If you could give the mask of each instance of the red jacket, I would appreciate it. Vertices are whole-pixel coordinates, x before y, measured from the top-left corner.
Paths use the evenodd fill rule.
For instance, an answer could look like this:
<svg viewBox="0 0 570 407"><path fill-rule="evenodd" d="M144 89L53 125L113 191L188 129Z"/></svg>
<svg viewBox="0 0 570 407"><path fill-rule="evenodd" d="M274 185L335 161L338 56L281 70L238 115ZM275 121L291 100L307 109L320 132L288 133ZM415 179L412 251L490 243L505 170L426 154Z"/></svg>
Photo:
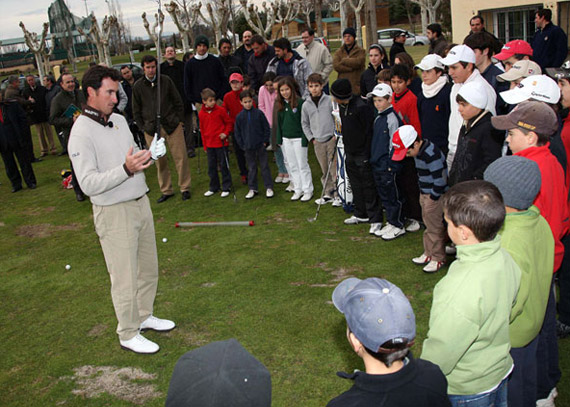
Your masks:
<svg viewBox="0 0 570 407"><path fill-rule="evenodd" d="M404 124L411 125L413 126L419 136L421 137L421 127L417 105L417 97L408 89L400 94L393 94L392 104L395 112L399 114Z"/></svg>
<svg viewBox="0 0 570 407"><path fill-rule="evenodd" d="M242 90L236 91L231 90L224 95L222 107L227 111L231 120L231 131L233 132L234 128L235 120L238 114L243 110L243 106L241 104L239 96ZM254 107L257 107L255 103L254 101Z"/></svg>
<svg viewBox="0 0 570 407"><path fill-rule="evenodd" d="M540 209L541 214L547 221L552 231L555 242L555 247L554 272L558 270L561 264L564 253L564 247L561 241L568 231L569 222L567 200L568 192L565 183L564 172L560 164L549 149L549 143L543 146L531 147L514 154L520 156L525 157L536 162L539 167L541 175L541 188L533 204Z"/></svg>
<svg viewBox="0 0 570 407"><path fill-rule="evenodd" d="M223 142L219 136L223 133L228 136L233 126L232 122L225 109L217 105L214 105L213 109L207 109L204 104L199 113L199 118L200 128L204 149L213 148L220 148L224 146L228 146L228 138L224 138Z"/></svg>
<svg viewBox="0 0 570 407"><path fill-rule="evenodd" d="M570 114L563 120L563 126L561 132L561 138L565 149L567 162L566 167L566 183L568 187L570 184Z"/></svg>

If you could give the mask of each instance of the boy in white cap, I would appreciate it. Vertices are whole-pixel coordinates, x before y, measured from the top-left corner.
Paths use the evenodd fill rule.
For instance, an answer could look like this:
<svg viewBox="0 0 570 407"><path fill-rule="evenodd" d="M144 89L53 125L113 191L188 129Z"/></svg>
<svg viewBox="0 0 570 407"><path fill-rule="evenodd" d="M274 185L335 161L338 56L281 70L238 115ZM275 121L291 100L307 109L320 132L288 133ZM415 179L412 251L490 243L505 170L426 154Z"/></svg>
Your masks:
<svg viewBox="0 0 570 407"><path fill-rule="evenodd" d="M424 138L419 138L413 126L406 125L399 128L393 137L392 144L394 149L392 160L399 161L407 157L413 157L417 171L420 193L420 203L422 210L422 216L426 229L423 236L423 243L424 249L423 254L412 259L413 264L424 265L423 271L427 273L434 273L444 266L446 258L445 247L447 236L443 222L443 211L440 197L448 190L447 180L448 174L445 156L437 146L429 140Z"/></svg>
<svg viewBox="0 0 570 407"><path fill-rule="evenodd" d="M442 57L436 54L428 54L415 67L421 69L422 85L422 90L417 97L417 105L420 121L422 138L427 139L434 143L445 154L447 154L448 148L449 119L451 111L450 96L452 87L447 76L444 72L445 67L442 62Z"/></svg>
<svg viewBox="0 0 570 407"><path fill-rule="evenodd" d="M338 310L345 315L347 326L347 338L353 351L364 360L365 372L356 370L353 374L337 373L340 377L355 380L352 388L330 401L327 407L365 407L372 406L431 407L450 406L446 391L447 383L440 369L432 363L419 359L414 359L409 351L416 337L415 317L410 302L399 288L386 280L375 278L362 279L350 278L341 282L335 289L332 296L333 303Z"/></svg>
<svg viewBox="0 0 570 407"><path fill-rule="evenodd" d="M459 112L464 121L459 134L456 151L449 175L449 185L452 186L463 181L477 179L483 179L483 174L488 165L501 156L504 133L494 130L491 124L491 114L487 109L487 95L483 84L476 82L470 82L461 87L456 97Z"/></svg>
<svg viewBox="0 0 570 407"><path fill-rule="evenodd" d="M373 103L376 110L371 147L370 161L377 191L386 213L386 224L383 228L381 223L372 223L369 232L388 241L405 234L404 221L402 214L402 203L396 183L396 178L401 169L400 163L391 161L392 145L392 137L402 122L399 116L395 113L391 103L392 97L392 90L390 86L385 84L378 84L367 96Z"/></svg>
<svg viewBox="0 0 570 407"><path fill-rule="evenodd" d="M481 84L487 97L484 109L490 111L492 115L496 115L496 93L490 84L482 77L480 73L475 67L476 60L474 51L466 45L457 45L451 49L446 57L442 61L443 65L449 66L449 74L454 83L452 88L450 98L451 110L449 121L449 149L447 159L448 168L451 170L454 156L457 148L457 142L463 121L462 117L459 112L456 97L461 87L465 84L471 82L475 82Z"/></svg>
<svg viewBox="0 0 570 407"><path fill-rule="evenodd" d="M522 60L514 63L511 68L507 71L497 76L497 81L502 82L510 82L510 89L514 88L524 79L531 76L537 75L541 75L542 73L540 66L534 62L529 60Z"/></svg>

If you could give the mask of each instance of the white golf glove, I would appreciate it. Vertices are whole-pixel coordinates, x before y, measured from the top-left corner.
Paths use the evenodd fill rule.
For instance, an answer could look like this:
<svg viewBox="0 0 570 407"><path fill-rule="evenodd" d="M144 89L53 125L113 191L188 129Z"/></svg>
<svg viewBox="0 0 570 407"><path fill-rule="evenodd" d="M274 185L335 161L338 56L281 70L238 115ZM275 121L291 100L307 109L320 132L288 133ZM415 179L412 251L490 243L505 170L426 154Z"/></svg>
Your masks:
<svg viewBox="0 0 570 407"><path fill-rule="evenodd" d="M166 149L165 142L164 138L160 138L159 140L157 135L155 135L152 142L150 147L149 150L151 153L151 158L155 161L157 160L166 154Z"/></svg>

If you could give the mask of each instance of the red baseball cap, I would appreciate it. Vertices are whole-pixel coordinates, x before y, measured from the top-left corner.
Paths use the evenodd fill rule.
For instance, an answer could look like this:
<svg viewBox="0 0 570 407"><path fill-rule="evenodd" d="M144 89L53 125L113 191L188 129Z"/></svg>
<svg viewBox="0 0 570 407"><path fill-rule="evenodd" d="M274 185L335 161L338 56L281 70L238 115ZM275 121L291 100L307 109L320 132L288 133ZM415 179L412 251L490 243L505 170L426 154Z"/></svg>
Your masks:
<svg viewBox="0 0 570 407"><path fill-rule="evenodd" d="M516 54L519 54L531 56L533 55L533 50L531 46L528 42L521 40L514 40L505 44L502 48L500 53L494 55L494 58L501 61L505 60L511 57Z"/></svg>
<svg viewBox="0 0 570 407"><path fill-rule="evenodd" d="M229 80L230 84L233 81L244 82L243 77L241 74L237 73L234 73L230 75Z"/></svg>
<svg viewBox="0 0 570 407"><path fill-rule="evenodd" d="M417 133L413 126L409 125L402 125L393 135L392 142L393 154L390 160L396 161L400 161L404 159L406 155L408 148L413 144L417 137Z"/></svg>

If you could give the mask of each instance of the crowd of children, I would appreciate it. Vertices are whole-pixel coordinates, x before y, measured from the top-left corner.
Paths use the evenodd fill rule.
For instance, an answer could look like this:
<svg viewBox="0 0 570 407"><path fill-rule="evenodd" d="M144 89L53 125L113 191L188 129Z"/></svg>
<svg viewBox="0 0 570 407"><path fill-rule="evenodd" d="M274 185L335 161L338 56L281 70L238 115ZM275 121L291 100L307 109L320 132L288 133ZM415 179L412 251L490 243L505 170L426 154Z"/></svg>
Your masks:
<svg viewBox="0 0 570 407"><path fill-rule="evenodd" d="M343 158L352 193L353 213L343 221L346 225L369 224L369 233L388 242L424 226L423 250L410 260L432 274L446 265L449 253L458 255L435 288L427 338L423 344L422 359L414 360L409 352L415 337L415 322L410 304L398 288L382 279L350 279L342 282L333 294L333 303L347 317L349 345L363 359L367 371L342 376L356 381L348 392L331 401L329 405L367 405L396 397L406 401L397 405L554 406L559 377L556 335L570 335L570 264L568 231L570 132L566 110L570 107L570 64L543 76L540 67L528 58L510 63L489 81L488 64L483 75L478 71L475 51L466 45L451 46L446 57L428 54L416 66L409 55L396 54L395 65L387 68L383 47L370 46L371 65L363 74L360 94L355 94L349 79L337 79L331 86L329 95L323 92L324 84L321 74L313 73L303 85L310 93L304 100L292 76L277 77L272 71L265 74L256 105L255 94L243 89L244 78L239 74L230 75L231 91L225 96L223 107L217 106L214 93L207 89L202 92L204 108L199 114L203 140L208 156L210 187L205 196L221 191L224 198L232 188L227 153L229 135L235 148L243 150L247 165L248 200L258 195L257 168L259 164L267 198L274 197L273 183L288 183L292 201L312 201L314 189L307 148L312 144L321 170L322 195L315 202L320 205L340 201L336 180L338 136L342 136ZM560 280L560 318L557 322L553 272ZM267 162L272 149L279 172L274 181ZM511 60L508 43L496 59ZM484 48L486 38L472 38L472 43ZM218 169L222 170L222 184L220 189ZM421 82L414 71L421 70Z"/></svg>

